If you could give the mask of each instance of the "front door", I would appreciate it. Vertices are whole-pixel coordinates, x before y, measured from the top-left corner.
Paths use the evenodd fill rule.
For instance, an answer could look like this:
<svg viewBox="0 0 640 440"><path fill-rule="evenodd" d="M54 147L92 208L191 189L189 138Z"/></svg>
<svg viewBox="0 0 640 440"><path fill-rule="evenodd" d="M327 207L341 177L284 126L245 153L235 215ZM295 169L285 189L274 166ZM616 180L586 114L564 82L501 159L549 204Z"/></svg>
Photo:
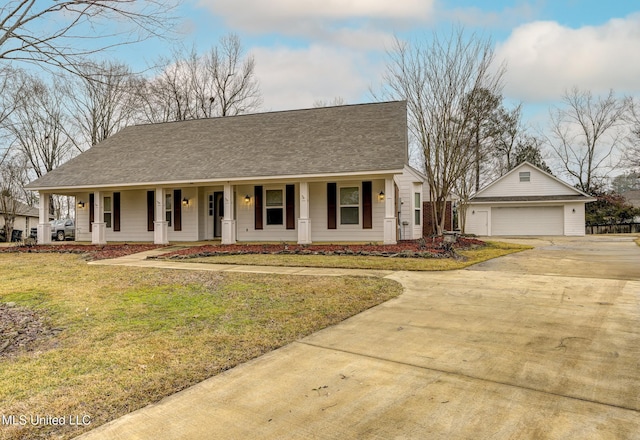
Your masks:
<svg viewBox="0 0 640 440"><path fill-rule="evenodd" d="M214 192L213 196L214 214L214 238L220 238L222 235L222 220L224 216L224 192Z"/></svg>

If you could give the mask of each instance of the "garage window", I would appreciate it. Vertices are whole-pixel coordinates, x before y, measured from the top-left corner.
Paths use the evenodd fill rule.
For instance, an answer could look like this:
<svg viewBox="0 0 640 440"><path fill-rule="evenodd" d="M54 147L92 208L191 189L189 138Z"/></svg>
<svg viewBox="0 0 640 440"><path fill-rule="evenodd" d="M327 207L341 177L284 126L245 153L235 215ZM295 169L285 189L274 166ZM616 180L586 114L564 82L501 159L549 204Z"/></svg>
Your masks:
<svg viewBox="0 0 640 440"><path fill-rule="evenodd" d="M519 174L519 178L520 182L530 182L530 172L520 172Z"/></svg>

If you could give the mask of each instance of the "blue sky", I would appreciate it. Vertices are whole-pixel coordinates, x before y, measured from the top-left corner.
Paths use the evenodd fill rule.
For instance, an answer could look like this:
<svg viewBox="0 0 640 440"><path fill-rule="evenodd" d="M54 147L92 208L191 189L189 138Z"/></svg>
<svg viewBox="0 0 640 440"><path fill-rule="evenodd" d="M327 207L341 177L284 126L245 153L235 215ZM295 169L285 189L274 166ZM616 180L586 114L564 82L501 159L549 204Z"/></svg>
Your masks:
<svg viewBox="0 0 640 440"><path fill-rule="evenodd" d="M349 103L370 102L369 88L379 84L385 61L385 50L391 46L394 35L403 38L428 38L434 30L448 32L455 24L493 38L497 58L507 62L504 95L509 102L523 102L526 114L535 122L549 106L557 103L566 89L575 86L591 90L597 95L612 89L621 94L640 96L640 2L629 0L510 0L475 1L465 0L185 0L176 13L180 16L179 41L187 47L194 45L201 53L215 44L220 36L230 32L239 34L248 51L255 56L257 73L264 99L262 111L310 107L318 99L328 100L340 96ZM141 45L124 47L109 55L127 61L139 69L159 55L170 53L166 41L148 41Z"/></svg>

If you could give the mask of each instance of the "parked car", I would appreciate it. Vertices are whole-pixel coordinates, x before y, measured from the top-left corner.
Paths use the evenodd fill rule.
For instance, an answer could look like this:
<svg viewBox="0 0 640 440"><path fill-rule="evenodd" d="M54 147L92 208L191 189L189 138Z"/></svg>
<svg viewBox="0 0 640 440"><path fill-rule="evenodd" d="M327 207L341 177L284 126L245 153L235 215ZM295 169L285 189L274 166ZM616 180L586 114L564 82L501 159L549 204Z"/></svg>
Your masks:
<svg viewBox="0 0 640 440"><path fill-rule="evenodd" d="M64 241L68 239L71 240L75 240L75 225L73 219L67 219L65 220L57 220L51 221L51 228L52 240Z"/></svg>

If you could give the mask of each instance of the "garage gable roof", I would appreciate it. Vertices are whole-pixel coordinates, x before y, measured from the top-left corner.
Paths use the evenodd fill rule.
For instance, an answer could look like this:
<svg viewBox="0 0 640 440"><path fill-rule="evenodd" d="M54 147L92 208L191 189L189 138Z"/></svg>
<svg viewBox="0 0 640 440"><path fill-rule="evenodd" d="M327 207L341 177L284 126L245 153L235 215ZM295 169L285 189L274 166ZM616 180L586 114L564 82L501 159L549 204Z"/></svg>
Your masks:
<svg viewBox="0 0 640 440"><path fill-rule="evenodd" d="M79 187L158 184L167 183L255 178L270 176L291 176L401 171L408 161L406 101L387 102L273 112L165 123L131 126L126 128L28 185L28 189L58 189Z"/></svg>
<svg viewBox="0 0 640 440"><path fill-rule="evenodd" d="M489 184L480 190L472 197L470 201L479 201L518 200L540 200L544 199L553 200L581 200L588 201L593 200L590 196L528 162L525 161L504 175Z"/></svg>
<svg viewBox="0 0 640 440"><path fill-rule="evenodd" d="M537 196L507 196L485 197L475 197L471 200L475 203L506 202L536 202L559 201L565 202L574 201L586 201L585 196L577 194L575 195L559 195ZM596 200L593 198L588 198L588 200Z"/></svg>

